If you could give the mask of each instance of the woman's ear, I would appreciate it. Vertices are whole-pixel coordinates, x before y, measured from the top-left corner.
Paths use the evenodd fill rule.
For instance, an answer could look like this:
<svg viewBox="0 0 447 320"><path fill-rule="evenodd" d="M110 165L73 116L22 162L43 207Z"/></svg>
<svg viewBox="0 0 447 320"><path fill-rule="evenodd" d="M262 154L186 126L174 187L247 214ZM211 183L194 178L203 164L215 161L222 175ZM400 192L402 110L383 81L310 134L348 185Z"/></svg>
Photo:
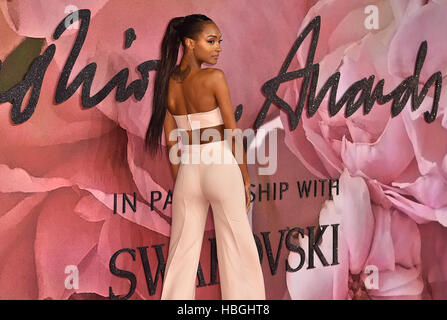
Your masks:
<svg viewBox="0 0 447 320"><path fill-rule="evenodd" d="M194 48L194 40L190 38L187 38L186 36L185 40L185 44L189 50L193 50Z"/></svg>

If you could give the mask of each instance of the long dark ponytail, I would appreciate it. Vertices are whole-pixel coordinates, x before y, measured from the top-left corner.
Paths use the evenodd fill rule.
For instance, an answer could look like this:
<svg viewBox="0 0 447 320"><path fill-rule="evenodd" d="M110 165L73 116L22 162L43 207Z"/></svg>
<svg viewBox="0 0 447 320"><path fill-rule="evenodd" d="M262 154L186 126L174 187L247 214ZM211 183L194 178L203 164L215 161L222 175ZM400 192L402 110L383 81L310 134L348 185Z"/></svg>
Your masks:
<svg viewBox="0 0 447 320"><path fill-rule="evenodd" d="M185 49L184 37L187 37L196 40L196 35L202 31L202 22L213 21L206 16L201 14L194 14L183 17L178 17L171 19L167 27L162 41L161 50L161 57L157 65L157 70L155 78L152 108L152 115L146 132L145 143L145 148L149 150L151 155L156 154L161 149L161 145L163 126L166 114L169 79L177 63L178 53L180 42Z"/></svg>

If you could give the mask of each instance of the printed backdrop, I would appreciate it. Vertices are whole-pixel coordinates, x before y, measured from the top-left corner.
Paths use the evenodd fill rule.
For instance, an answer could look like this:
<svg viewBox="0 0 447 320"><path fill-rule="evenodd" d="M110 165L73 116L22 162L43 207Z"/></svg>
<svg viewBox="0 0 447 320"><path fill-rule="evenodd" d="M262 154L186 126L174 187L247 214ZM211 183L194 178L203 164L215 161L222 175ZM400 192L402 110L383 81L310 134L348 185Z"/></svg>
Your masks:
<svg viewBox="0 0 447 320"><path fill-rule="evenodd" d="M151 114L154 72L150 71L147 91L141 100L131 97L122 103L115 100L115 90L93 108L82 108L80 87L65 103L54 102L57 83L79 31L76 22L56 40L52 37L56 27L72 11L89 8L91 17L87 36L69 78L69 83L91 62L98 64L90 92L92 96L125 67L129 69L128 83L141 77L135 68L144 61L159 59L161 40L168 22L173 17L202 12L213 20L222 32L222 54L216 66L226 73L234 107L242 106L238 127L242 129L252 128L266 100L262 89L265 82L278 76L288 54L299 34L316 17L320 16L320 30L314 61L320 68L317 91L334 72L341 72L337 100L355 81L375 75L375 83L384 78L384 93L390 92L414 72L417 53L422 42L427 40L427 55L418 80L420 90L434 72L447 73L445 32L447 25L447 1L267 0L52 0L1 0L0 29L0 92L5 92L23 80L32 62L50 46L55 44L55 53L45 73L36 109L28 120L19 124L12 122L10 100L0 105L0 299L109 299L110 292L123 298L136 285L129 299L159 299L161 294L163 263L167 257L171 219L171 201L173 182L167 158L153 160L143 148L143 140ZM433 85L419 109L412 111L410 99L396 118L391 116L392 101L381 105L376 102L368 115L359 110L347 118L342 110L331 118L328 112L328 93L315 114L310 118L304 110L297 127L290 126L290 115L273 102L259 127L278 134L273 142L259 133L248 149L275 143L277 151L277 168L271 175L259 174L260 163L249 165L252 187L252 200L249 218L258 247L265 280L267 299L447 299L447 89L442 88L437 118L429 124L424 119L424 111L430 110L435 93ZM215 233L210 209L204 237L195 299L220 299L220 286L213 266ZM282 82L275 93L295 110L303 79ZM290 63L286 71L298 70L306 65L310 41L309 35ZM136 37L130 48L125 48L125 31L132 27ZM136 202L135 213L129 205L122 212L123 193ZM338 184L339 193L329 196L329 181ZM320 227L321 240L310 233ZM30 89L22 106L23 111L30 96ZM303 190L304 183L309 187L307 196Z"/></svg>

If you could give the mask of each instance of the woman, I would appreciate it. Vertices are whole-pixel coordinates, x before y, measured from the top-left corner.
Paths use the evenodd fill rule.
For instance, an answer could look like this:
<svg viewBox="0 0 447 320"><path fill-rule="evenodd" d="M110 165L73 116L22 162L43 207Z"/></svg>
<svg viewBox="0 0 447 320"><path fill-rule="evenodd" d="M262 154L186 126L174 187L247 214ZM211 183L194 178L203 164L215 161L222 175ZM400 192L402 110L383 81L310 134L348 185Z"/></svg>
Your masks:
<svg viewBox="0 0 447 320"><path fill-rule="evenodd" d="M227 83L223 72L215 68L201 68L202 63L216 65L221 49L221 33L213 21L204 15L195 14L172 19L169 23L162 42L162 50L154 85L153 112L146 135L146 144L153 155L161 149L162 128L164 128L172 172L175 180L172 204L172 221L170 241L162 291L161 299L195 299L196 278L204 231L209 206L212 206L216 237L218 268L221 287L222 299L266 299L263 276L257 249L247 215L250 200L249 193L250 180L247 169L245 151L242 161L236 161L234 140L241 143L241 139L225 139L224 133L237 128ZM177 153L177 136L173 132L185 133L182 138L181 163L172 160ZM180 64L176 66L180 42L184 50ZM204 157L211 155L220 161L205 161ZM205 136L211 136L208 142Z"/></svg>

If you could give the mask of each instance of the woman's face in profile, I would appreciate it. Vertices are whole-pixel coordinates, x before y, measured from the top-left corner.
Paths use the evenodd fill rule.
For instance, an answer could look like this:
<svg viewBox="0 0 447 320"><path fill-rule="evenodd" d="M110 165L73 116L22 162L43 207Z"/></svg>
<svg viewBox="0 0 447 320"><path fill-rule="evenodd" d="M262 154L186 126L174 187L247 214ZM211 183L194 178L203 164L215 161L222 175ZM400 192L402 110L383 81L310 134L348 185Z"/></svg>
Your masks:
<svg viewBox="0 0 447 320"><path fill-rule="evenodd" d="M195 44L194 54L199 61L214 65L218 62L218 56L222 50L221 47L222 36L217 26L213 22L204 24L202 33L199 34Z"/></svg>

